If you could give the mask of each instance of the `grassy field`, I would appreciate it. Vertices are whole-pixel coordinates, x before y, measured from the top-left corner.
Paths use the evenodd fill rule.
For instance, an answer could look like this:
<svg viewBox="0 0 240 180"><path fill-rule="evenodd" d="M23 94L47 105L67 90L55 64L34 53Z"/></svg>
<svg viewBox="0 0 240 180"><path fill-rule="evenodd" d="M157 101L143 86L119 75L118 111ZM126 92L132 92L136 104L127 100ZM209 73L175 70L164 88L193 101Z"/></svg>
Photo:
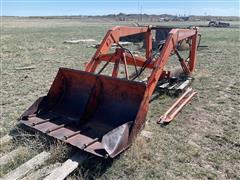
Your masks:
<svg viewBox="0 0 240 180"><path fill-rule="evenodd" d="M151 103L145 130L153 132L153 138L149 139L139 136L133 145L116 159L112 160L89 159L67 179L201 179L240 179L240 81L239 77L240 71L240 28L201 28L202 44L209 47L198 51L198 60L193 87L198 93L197 98L181 112L172 123L163 128L156 125L156 119L176 100L163 95ZM52 152L53 157L48 164L66 160L72 149L66 145L58 144L34 133L22 131L17 125L17 119L38 97L46 94L57 72L59 67L67 67L77 69L84 69L84 63L88 61L95 52L95 48L89 48L84 44L64 44L64 40L91 38L100 41L106 33L107 29L120 23L114 22L79 22L78 20L46 19L3 18L1 26L1 113L0 130L1 136L13 131L15 135L14 142L0 147L0 156L20 145L26 147L27 151L22 153L20 157L0 170L1 176L46 148ZM188 26L194 23L182 23L177 24L163 23L169 25ZM19 70L27 65L35 68L27 70ZM233 22L239 26L240 22Z"/></svg>

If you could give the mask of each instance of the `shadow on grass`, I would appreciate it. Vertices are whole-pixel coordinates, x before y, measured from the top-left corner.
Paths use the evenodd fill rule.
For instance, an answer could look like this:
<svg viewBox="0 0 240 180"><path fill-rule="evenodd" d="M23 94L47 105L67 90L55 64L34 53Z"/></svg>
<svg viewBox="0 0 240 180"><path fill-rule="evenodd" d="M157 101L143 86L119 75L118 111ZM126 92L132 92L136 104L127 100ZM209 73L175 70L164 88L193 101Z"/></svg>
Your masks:
<svg viewBox="0 0 240 180"><path fill-rule="evenodd" d="M110 168L111 168L114 160L109 158L107 158L107 159L94 156L92 156L88 159L75 171L73 173L71 176L72 177L78 179L80 178L88 180L92 180L103 177L106 171Z"/></svg>

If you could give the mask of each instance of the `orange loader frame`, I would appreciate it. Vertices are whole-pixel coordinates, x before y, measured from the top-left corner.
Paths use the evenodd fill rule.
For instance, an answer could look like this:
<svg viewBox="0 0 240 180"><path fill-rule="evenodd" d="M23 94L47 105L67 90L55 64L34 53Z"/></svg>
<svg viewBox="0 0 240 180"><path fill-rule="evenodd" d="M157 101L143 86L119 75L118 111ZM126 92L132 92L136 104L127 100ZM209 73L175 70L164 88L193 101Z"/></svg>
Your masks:
<svg viewBox="0 0 240 180"><path fill-rule="evenodd" d="M113 158L129 147L137 135L144 126L149 105L150 99L160 80L167 79L172 76L170 71L163 70L171 55L177 55L185 76L190 76L194 70L196 65L196 57L198 32L198 28L186 29L172 29L169 33L167 39L159 45L157 52L153 52L152 41L152 33L157 27L148 26L136 27L116 26L109 30L92 58L86 66L85 71L76 70L64 68L60 68L50 89L47 95L39 98L25 111L19 119L20 122L31 128L39 131L64 142L72 145L82 150L101 157L109 157ZM120 44L120 38L138 34L145 34L145 57L135 56L127 49ZM189 100L192 96L190 92L189 98L182 98L170 108L167 114L161 117L161 121L169 122ZM190 46L190 50L189 57L185 59L180 56L177 49L178 43L187 39ZM111 76L101 75L103 71L109 63L113 63L113 67ZM137 82L141 74L147 67L150 71L146 81ZM125 76L120 78L120 65L124 67ZM130 75L129 66L133 66L136 72ZM117 46L114 52L109 52L114 42ZM103 61L105 64L100 66Z"/></svg>
<svg viewBox="0 0 240 180"><path fill-rule="evenodd" d="M114 68L112 72L112 77L118 78L119 64L124 64L125 69L126 79L129 79L129 76L127 68L128 65L135 65L138 67L143 67L148 59L152 59L151 58L153 52L152 47L152 30L151 26L145 27L131 27L117 26L110 29L107 33L96 52L89 63L87 65L85 71L89 72L96 73L96 69L99 64L103 61L111 62L114 63ZM191 39L192 43L191 44L190 55L189 59L180 59L181 66L186 75L191 75L195 68L196 62L197 41L198 35L198 28L192 29L172 29L169 34L168 38L167 38L160 55L158 58L146 65L146 68L152 69L152 72L148 79L147 86L147 94L150 98L155 89L157 83L160 79L161 76L165 78L165 75L169 74L169 71L164 71L164 67L167 63L170 56L173 51L178 54L177 49L178 42L179 42L185 39ZM120 37L122 37L139 34L141 33L145 33L146 43L146 52L145 57L135 56L133 57L130 53L125 51L121 49L116 49L116 52L107 54L111 47L113 43L119 44Z"/></svg>

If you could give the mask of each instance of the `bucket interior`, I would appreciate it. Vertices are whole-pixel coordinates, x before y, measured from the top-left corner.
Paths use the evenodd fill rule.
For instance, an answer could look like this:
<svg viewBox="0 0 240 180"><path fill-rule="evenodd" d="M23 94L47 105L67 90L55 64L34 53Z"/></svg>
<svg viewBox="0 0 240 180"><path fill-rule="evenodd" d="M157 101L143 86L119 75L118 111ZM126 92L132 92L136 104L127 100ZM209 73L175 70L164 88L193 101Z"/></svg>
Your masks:
<svg viewBox="0 0 240 180"><path fill-rule="evenodd" d="M106 77L108 76L95 75L81 71L66 69L61 68L47 96L47 104L48 108L45 110L50 110L64 116L68 117L68 119L75 121L78 126L85 125L93 127L93 131L91 136L100 136L117 127L120 125L130 121L134 121L144 94L145 86L140 83L138 83Z"/></svg>
<svg viewBox="0 0 240 180"><path fill-rule="evenodd" d="M49 119L56 119L33 127L39 130L46 133L49 129L53 129L62 125L65 127L49 132L50 135L59 139L74 132L80 131L83 136L92 139L101 139L105 134L125 123L134 121L137 114L145 92L146 87L144 83L128 81L128 80L119 79L101 75L97 75L82 71L64 68L60 68L58 73L47 95L36 105L37 117L33 118L32 121L37 121L37 123ZM28 122L31 121L31 117ZM69 142L72 144L77 145L76 144Z"/></svg>

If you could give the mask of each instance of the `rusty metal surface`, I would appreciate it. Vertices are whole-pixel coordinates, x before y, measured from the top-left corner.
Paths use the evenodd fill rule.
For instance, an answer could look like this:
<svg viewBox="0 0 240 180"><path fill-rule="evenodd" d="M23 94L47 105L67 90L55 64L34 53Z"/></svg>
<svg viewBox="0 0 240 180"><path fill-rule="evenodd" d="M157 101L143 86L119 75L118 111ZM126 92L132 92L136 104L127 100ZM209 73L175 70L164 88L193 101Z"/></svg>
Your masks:
<svg viewBox="0 0 240 180"><path fill-rule="evenodd" d="M197 94L196 92L191 89L193 88L188 88L177 100L165 113L161 116L157 122L158 123L163 125L167 123L168 123L174 119L174 118L188 102Z"/></svg>
<svg viewBox="0 0 240 180"><path fill-rule="evenodd" d="M107 152L110 157L114 157L124 150L128 145L129 140L128 140L130 132L130 129L132 125L132 122L128 122L114 129L103 136L102 141L102 145Z"/></svg>
<svg viewBox="0 0 240 180"><path fill-rule="evenodd" d="M63 141L98 156L105 156L107 153L101 142L102 138L108 133L126 123L134 121L145 92L145 84L137 82L133 83L129 81L114 78L101 75L95 75L91 73L63 68L60 69L46 97L40 98L29 110L25 112L21 118L21 122L48 135ZM119 146L128 146L128 137L124 134L118 134L123 136L123 141L117 141L117 144L123 144ZM114 157L118 153L112 152L110 157ZM128 124L128 131L130 127Z"/></svg>

